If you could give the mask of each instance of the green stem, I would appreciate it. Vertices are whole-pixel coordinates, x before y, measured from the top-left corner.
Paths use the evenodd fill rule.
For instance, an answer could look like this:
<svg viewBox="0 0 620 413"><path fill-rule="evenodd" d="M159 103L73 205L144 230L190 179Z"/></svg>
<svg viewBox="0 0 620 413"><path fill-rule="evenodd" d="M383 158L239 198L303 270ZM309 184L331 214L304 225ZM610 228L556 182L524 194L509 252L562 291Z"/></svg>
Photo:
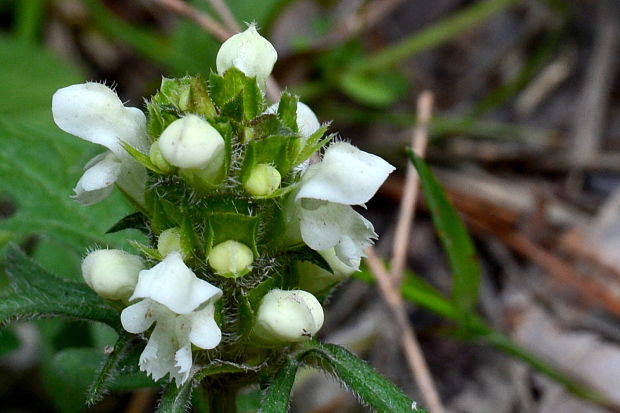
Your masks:
<svg viewBox="0 0 620 413"><path fill-rule="evenodd" d="M234 386L219 386L208 391L209 411L211 413L237 413L236 397L238 389Z"/></svg>

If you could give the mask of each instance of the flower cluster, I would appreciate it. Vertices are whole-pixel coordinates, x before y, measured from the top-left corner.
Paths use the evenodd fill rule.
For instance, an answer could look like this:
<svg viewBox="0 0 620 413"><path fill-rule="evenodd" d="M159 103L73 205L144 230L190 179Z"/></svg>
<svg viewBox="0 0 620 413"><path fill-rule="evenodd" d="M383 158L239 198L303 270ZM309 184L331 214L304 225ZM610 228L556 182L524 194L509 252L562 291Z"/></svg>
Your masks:
<svg viewBox="0 0 620 413"><path fill-rule="evenodd" d="M217 71L206 80L199 76L163 80L159 92L147 102L147 115L135 108L125 107L113 90L97 82L70 86L55 92L52 105L54 120L62 130L108 149L90 161L74 190L77 202L87 205L102 201L116 184L141 210L120 226L126 228L138 219L150 243L133 242L141 256L114 249L95 250L84 259L82 269L85 281L97 294L123 308L120 317L124 330L147 339L138 365L156 381L167 375L179 385L187 381L198 366L215 358L254 368L279 354L272 349L285 349L316 334L324 321L321 301L335 284L358 270L363 253L376 236L372 224L352 208L367 203L394 168L384 160L344 142L333 142L310 108L288 93L283 93L279 101L270 105L265 100L265 86L277 57L275 49L252 26L223 43L217 57ZM324 147L321 160L313 163L310 158Z"/></svg>

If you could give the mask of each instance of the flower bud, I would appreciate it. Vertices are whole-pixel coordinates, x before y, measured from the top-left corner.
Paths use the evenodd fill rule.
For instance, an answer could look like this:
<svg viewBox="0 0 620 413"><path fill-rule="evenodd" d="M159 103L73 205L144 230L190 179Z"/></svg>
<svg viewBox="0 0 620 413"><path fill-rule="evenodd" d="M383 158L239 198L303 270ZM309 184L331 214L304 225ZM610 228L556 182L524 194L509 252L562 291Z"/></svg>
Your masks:
<svg viewBox="0 0 620 413"><path fill-rule="evenodd" d="M251 249L242 243L232 240L228 240L217 245L212 248L208 256L208 262L218 275L235 278L247 274L251 269L251 265L254 259L253 253Z"/></svg>
<svg viewBox="0 0 620 413"><path fill-rule="evenodd" d="M164 159L172 165L182 168L202 169L217 163L218 165L223 163L224 157L224 140L220 133L206 121L198 116L194 115L188 115L171 123L164 131L158 140L159 148Z"/></svg>
<svg viewBox="0 0 620 413"><path fill-rule="evenodd" d="M274 344L281 343L300 342L308 339L319 331L324 321L323 308L314 295L302 290L294 290L290 291L275 289L264 296L258 308L256 321L253 332L260 340Z"/></svg>
<svg viewBox="0 0 620 413"><path fill-rule="evenodd" d="M181 244L181 235L179 227L174 227L164 230L159 236L158 241L157 248L162 257L166 257L170 253L174 251L180 252L183 256Z"/></svg>
<svg viewBox="0 0 620 413"><path fill-rule="evenodd" d="M155 166L165 173L171 173L175 167L168 162L163 156L158 141L154 141L150 148L149 155L150 160L153 164Z"/></svg>
<svg viewBox="0 0 620 413"><path fill-rule="evenodd" d="M279 188L281 181L281 176L278 170L273 166L266 164L256 164L251 170L248 178L244 183L245 190L250 194L254 196L269 196Z"/></svg>
<svg viewBox="0 0 620 413"><path fill-rule="evenodd" d="M126 301L132 294L137 283L139 272L145 268L142 258L117 249L102 249L90 253L82 262L81 268L84 280L96 293L104 298L112 300L122 300Z"/></svg>
<svg viewBox="0 0 620 413"><path fill-rule="evenodd" d="M218 52L216 59L216 63L218 74L223 75L230 67L235 67L241 71L247 76L256 78L258 85L264 88L266 80L269 76L277 59L277 53L271 43L261 36L257 31L255 25L250 25L248 29L229 38L223 43Z"/></svg>

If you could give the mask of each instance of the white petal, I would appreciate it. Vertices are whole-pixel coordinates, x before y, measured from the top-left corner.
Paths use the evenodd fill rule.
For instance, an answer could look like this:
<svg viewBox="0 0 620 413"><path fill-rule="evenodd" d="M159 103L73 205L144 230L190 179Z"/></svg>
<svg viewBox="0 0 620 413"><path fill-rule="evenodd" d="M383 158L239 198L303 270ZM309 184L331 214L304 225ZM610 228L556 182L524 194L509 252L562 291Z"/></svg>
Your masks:
<svg viewBox="0 0 620 413"><path fill-rule="evenodd" d="M120 143L124 141L141 150L146 150L146 118L140 110L135 108L126 108L112 89L98 83L87 82L83 84L74 85L60 89L54 95L52 101L52 111L55 123L63 130L85 140L104 146L119 156L127 156Z"/></svg>
<svg viewBox="0 0 620 413"><path fill-rule="evenodd" d="M372 224L349 206L345 205L309 199L303 199L298 204L298 217L302 239L309 247L317 251L326 250L342 244L341 249L336 249L337 254L343 247L349 251L362 251L372 243L371 239L376 237Z"/></svg>
<svg viewBox="0 0 620 413"><path fill-rule="evenodd" d="M192 344L203 349L211 349L217 346L221 340L221 331L214 319L214 304L211 303L202 310L195 312L191 315L191 328L189 338Z"/></svg>
<svg viewBox="0 0 620 413"><path fill-rule="evenodd" d="M74 189L76 200L84 205L90 205L99 202L108 196L112 190L114 184L122 173L122 167L121 163L113 153L109 152L101 156L97 156L87 163L88 168L76 185Z"/></svg>
<svg viewBox="0 0 620 413"><path fill-rule="evenodd" d="M136 334L144 332L152 325L155 320L155 317L158 313L154 307L156 304L150 300L146 299L127 307L121 312L121 324L126 331Z"/></svg>
<svg viewBox="0 0 620 413"><path fill-rule="evenodd" d="M300 134L303 138L307 138L320 128L320 124L318 119L314 112L305 104L298 101L296 113L296 118Z"/></svg>
<svg viewBox="0 0 620 413"><path fill-rule="evenodd" d="M295 199L307 198L318 199L348 205L359 205L369 201L388 176L395 168L380 157L364 152L346 142L338 142L329 146L325 153L321 162L315 165L311 165L302 179L302 185Z"/></svg>
<svg viewBox="0 0 620 413"><path fill-rule="evenodd" d="M149 270L142 270L139 275L139 280L131 300L138 298L149 298L167 307L178 314L189 314L203 303L210 299L222 296L222 290L197 277L183 262L179 252L173 251L161 262Z"/></svg>
<svg viewBox="0 0 620 413"><path fill-rule="evenodd" d="M127 196L131 197L134 201L140 205L145 205L145 200L144 196L146 187L146 183L147 177L146 168L132 158L123 159L122 166L122 170L116 183Z"/></svg>
<svg viewBox="0 0 620 413"><path fill-rule="evenodd" d="M328 263L333 273L331 278L338 279L342 279L347 277L358 271L361 260L361 254L359 254L357 248L348 248L352 240L348 237L343 237L337 247L327 250L319 251L319 253ZM344 253L340 254L336 253L336 248L339 248L343 246L344 243Z"/></svg>
<svg viewBox="0 0 620 413"><path fill-rule="evenodd" d="M180 348L175 354L175 371L170 373L175 380L178 387L182 385L189 377L192 365L193 364L191 348L191 344L188 344Z"/></svg>
<svg viewBox="0 0 620 413"><path fill-rule="evenodd" d="M160 379L170 372L171 376L177 372L176 361L174 357L178 347L178 343L174 334L174 326L171 322L158 321L158 322L150 337L146 346L140 357L139 362L140 369L144 371L156 381Z"/></svg>

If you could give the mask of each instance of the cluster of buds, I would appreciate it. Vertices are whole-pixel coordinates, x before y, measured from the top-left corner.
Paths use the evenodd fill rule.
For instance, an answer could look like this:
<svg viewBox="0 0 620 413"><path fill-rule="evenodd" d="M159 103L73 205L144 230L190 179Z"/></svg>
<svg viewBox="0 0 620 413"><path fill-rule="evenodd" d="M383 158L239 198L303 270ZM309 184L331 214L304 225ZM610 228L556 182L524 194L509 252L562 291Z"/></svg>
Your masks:
<svg viewBox="0 0 620 413"><path fill-rule="evenodd" d="M120 317L123 328L148 340L139 360L140 367L156 380L168 375L180 385L190 378L193 367L215 358L243 365L261 366L271 357L278 357L275 348L285 349L318 333L323 321L322 301L333 286L359 269L362 254L376 236L372 224L352 208L367 203L394 168L384 160L344 142L333 142L310 108L288 93L283 93L278 103L267 104L264 89L277 57L274 47L252 27L224 42L217 56L217 71L206 80L199 76L163 80L160 90L147 103L147 112L124 106L113 90L99 83L76 84L57 91L53 99L53 119L62 130L88 141L109 149L89 162L75 188L75 199L86 206L103 200L116 184L141 211L123 221L123 229L138 221L148 240L148 244L133 242L141 256L114 249L94 250L83 260L82 269L85 281L97 294L123 308ZM323 150L321 161L310 163L310 156Z"/></svg>

